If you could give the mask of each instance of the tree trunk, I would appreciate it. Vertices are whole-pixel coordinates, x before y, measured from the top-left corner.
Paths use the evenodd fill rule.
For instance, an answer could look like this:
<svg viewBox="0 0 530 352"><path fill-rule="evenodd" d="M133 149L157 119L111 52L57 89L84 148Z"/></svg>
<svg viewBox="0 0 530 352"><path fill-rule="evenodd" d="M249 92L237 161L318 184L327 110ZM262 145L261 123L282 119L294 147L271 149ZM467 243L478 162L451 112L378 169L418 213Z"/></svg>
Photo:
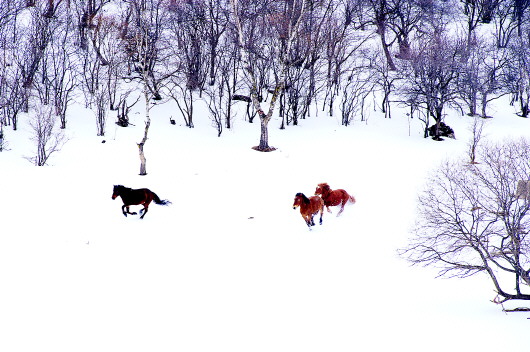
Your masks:
<svg viewBox="0 0 530 352"><path fill-rule="evenodd" d="M139 175L147 175L146 166L146 159L144 153L144 146L147 139L148 131L150 124L150 120L148 117L145 124L144 135L141 142L139 143L138 144L140 161L141 161L140 167L140 171Z"/></svg>
<svg viewBox="0 0 530 352"><path fill-rule="evenodd" d="M470 98L469 107L469 114L472 116L476 115L477 111L477 92L475 89L471 94Z"/></svg>
<svg viewBox="0 0 530 352"><path fill-rule="evenodd" d="M487 101L488 93L488 92L484 91L486 92L482 92L481 107L481 116L484 118L488 117L486 112L488 100Z"/></svg>
<svg viewBox="0 0 530 352"><path fill-rule="evenodd" d="M380 36L383 51L388 65L388 69L391 71L396 71L396 67L393 61L393 59L389 49L389 44L387 44L386 39L386 26L384 22L380 22L378 23L377 24L378 30L377 30Z"/></svg>
<svg viewBox="0 0 530 352"><path fill-rule="evenodd" d="M261 119L261 129L260 142L259 146L253 148L259 151L271 151L275 148L271 148L268 144L268 124L265 119Z"/></svg>
<svg viewBox="0 0 530 352"><path fill-rule="evenodd" d="M251 98L255 109L260 117L261 126L260 145L252 148L259 151L272 151L276 149L268 145L268 124L272 116L275 107L276 101L283 91L285 84L286 71L287 67L285 57L290 51L293 40L296 35L305 11L306 2L301 0L300 7L300 12L293 25L289 27L285 48L280 54L279 60L282 64L278 76L279 77L266 115L262 109L259 97L258 86L255 73L250 62L249 53L244 44L243 35L243 31L240 19L238 13L238 0L231 0L237 32L238 43L242 58L243 68L249 81Z"/></svg>
<svg viewBox="0 0 530 352"><path fill-rule="evenodd" d="M147 175L146 166L146 159L144 153L144 146L147 140L148 136L148 132L150 125L150 119L149 94L147 84L145 81L144 83L145 110L146 118L144 133L143 137L140 143L138 143L140 162L141 160L140 171L139 175Z"/></svg>

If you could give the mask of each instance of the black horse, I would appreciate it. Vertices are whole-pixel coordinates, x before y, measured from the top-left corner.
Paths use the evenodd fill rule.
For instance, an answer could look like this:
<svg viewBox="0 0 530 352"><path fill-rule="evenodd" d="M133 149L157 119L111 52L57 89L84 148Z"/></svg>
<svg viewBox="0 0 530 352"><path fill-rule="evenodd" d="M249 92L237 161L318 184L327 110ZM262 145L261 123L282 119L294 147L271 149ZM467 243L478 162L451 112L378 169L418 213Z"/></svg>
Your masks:
<svg viewBox="0 0 530 352"><path fill-rule="evenodd" d="M124 204L122 207L123 216L127 216L127 214L135 215L138 213L129 211L130 205L143 205L144 207L140 212L141 216L140 217L142 220L146 213L147 213L149 204L153 201L157 204L162 205L167 205L172 203L168 200L162 200L153 192L146 188L138 189L133 189L125 187L121 185L114 185L112 199L116 199L119 195L120 196Z"/></svg>

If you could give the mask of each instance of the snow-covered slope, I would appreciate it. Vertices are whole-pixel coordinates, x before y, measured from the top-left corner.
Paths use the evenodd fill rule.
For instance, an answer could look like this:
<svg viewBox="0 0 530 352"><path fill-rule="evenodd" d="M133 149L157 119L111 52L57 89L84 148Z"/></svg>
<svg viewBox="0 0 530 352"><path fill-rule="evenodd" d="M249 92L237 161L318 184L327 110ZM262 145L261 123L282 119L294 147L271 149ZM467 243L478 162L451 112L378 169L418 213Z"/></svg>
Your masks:
<svg viewBox="0 0 530 352"><path fill-rule="evenodd" d="M5 131L11 150L0 153L1 200L0 213L0 351L18 351L232 351L466 351L527 351L528 314L506 314L489 300L496 296L486 277L479 276L462 280L435 279L434 270L411 267L396 255L396 249L405 244L414 218L416 193L424 186L425 176L445 158L464 156L469 135L469 117L451 116L446 120L456 131L457 139L437 142L422 138L420 123L395 113L390 121L374 113L367 123L358 121L345 129L336 117L316 116L279 131L277 119L270 122L270 144L279 149L270 153L259 153L250 148L258 143L259 125L236 119L233 128L217 138L205 111L198 109L195 129L170 125L167 118L176 112L170 104L152 109L152 123L145 149L148 175L140 177L137 145L143 133L142 113L132 114L133 127L119 128L109 120L105 142L96 135L92 113L74 106L67 131L70 141L43 167L34 167L22 157L32 154L28 128L23 123L20 132ZM340 217L325 212L323 225L309 231L298 211L291 208L294 196L298 191L310 196L319 182L328 182L332 188L343 188L355 196L358 203L348 206ZM121 201L110 199L114 183L134 188L146 187L173 203L167 207L152 205L144 220L121 214ZM515 116L511 108L498 108L485 128L489 139L530 135L529 122Z"/></svg>

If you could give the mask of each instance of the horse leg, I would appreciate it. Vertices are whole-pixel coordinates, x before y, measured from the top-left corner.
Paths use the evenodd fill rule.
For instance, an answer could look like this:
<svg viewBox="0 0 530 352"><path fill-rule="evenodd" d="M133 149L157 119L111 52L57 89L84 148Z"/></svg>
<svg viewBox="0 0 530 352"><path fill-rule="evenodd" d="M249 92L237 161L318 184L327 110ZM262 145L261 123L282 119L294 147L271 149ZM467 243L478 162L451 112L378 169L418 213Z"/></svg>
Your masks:
<svg viewBox="0 0 530 352"><path fill-rule="evenodd" d="M341 202L340 207L340 209L337 215L337 217L343 212L346 202L348 201L343 199Z"/></svg>
<svg viewBox="0 0 530 352"><path fill-rule="evenodd" d="M125 217L127 217L128 210L126 213L126 208L129 208L124 205L122 207L122 212Z"/></svg>
<svg viewBox="0 0 530 352"><path fill-rule="evenodd" d="M332 213L332 211L331 211L329 206L326 206L326 208L328 212L328 213Z"/></svg>
<svg viewBox="0 0 530 352"><path fill-rule="evenodd" d="M122 211L124 216L127 216L127 214L134 215L138 214L135 212L130 212L130 206L126 205L123 205L122 207Z"/></svg>
<svg viewBox="0 0 530 352"><path fill-rule="evenodd" d="M323 219L323 206L320 210L320 217L319 224L322 225Z"/></svg>
<svg viewBox="0 0 530 352"><path fill-rule="evenodd" d="M146 205L144 205L144 208L139 212L143 215L140 216L140 219L143 219L148 210L148 206Z"/></svg>
<svg viewBox="0 0 530 352"><path fill-rule="evenodd" d="M307 226L309 227L311 226L310 224L310 220L308 216L304 215L302 215L304 220L305 221Z"/></svg>
<svg viewBox="0 0 530 352"><path fill-rule="evenodd" d="M311 221L311 226L314 226L315 225L314 220L314 215L311 215L311 219L310 217Z"/></svg>
<svg viewBox="0 0 530 352"><path fill-rule="evenodd" d="M148 212L148 208L150 203L154 198L154 193L151 192L146 198L147 198L144 203L143 202L144 207L140 213L142 214L140 218L141 219L143 219L147 212Z"/></svg>

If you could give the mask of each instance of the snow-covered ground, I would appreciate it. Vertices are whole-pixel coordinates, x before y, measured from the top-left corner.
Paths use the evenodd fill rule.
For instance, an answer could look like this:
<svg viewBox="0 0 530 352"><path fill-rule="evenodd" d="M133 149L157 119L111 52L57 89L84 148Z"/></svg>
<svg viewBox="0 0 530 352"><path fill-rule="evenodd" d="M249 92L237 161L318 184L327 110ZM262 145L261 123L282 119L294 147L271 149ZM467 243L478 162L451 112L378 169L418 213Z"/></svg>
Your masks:
<svg viewBox="0 0 530 352"><path fill-rule="evenodd" d="M437 142L422 138L421 124L394 113L389 121L374 112L367 122L355 121L351 127L341 127L339 117L315 116L280 131L278 119L270 122L270 144L279 149L267 154L250 149L259 142L259 123L249 124L237 116L232 130L225 130L219 139L204 109L195 114L196 129L170 125L167 117L176 116L175 107L168 104L152 109L152 123L145 149L148 175L140 177L137 144L143 135L142 107L130 116L135 126L119 128L110 116L105 138L97 137L93 113L76 106L71 109L67 133L70 139L45 167L33 167L24 157L32 154L29 130L22 115L20 131L5 130L10 150L0 153L0 351L108 352L123 351L277 352L312 351L528 351L529 313L503 313L501 307L489 302L496 295L485 275L466 279L436 279L433 269L410 267L395 251L406 244L415 215L415 199L424 185L426 175L446 157L465 156L471 118L451 115L446 120L456 131L457 139ZM291 208L296 192L312 195L319 182L328 182L332 188L343 188L355 196L358 203L348 206L340 217L325 212L323 225L309 231L298 211ZM114 183L134 188L146 187L173 203L167 207L152 204L145 218L121 215L121 200L110 199ZM530 135L529 121L515 116L512 107L492 110L485 131L489 139Z"/></svg>

